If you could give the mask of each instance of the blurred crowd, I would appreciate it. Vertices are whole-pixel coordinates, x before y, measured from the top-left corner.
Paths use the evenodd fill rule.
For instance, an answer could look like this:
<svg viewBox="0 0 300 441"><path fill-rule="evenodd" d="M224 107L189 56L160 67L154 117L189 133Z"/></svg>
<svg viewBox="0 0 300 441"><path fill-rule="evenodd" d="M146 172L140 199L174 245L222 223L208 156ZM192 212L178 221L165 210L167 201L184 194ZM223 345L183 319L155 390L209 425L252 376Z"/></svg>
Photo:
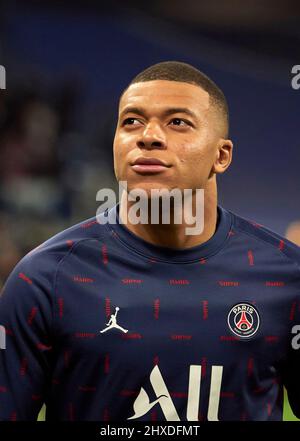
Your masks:
<svg viewBox="0 0 300 441"><path fill-rule="evenodd" d="M104 120L101 113L94 112L94 119L89 119L89 125L85 125L83 116L80 110L80 91L76 85L64 84L49 93L42 92L33 80L32 87L12 88L0 92L0 288L15 265L26 253L57 232L95 214L97 209L96 194L98 189L105 187L114 188L115 183L112 164L113 119L109 113Z"/></svg>

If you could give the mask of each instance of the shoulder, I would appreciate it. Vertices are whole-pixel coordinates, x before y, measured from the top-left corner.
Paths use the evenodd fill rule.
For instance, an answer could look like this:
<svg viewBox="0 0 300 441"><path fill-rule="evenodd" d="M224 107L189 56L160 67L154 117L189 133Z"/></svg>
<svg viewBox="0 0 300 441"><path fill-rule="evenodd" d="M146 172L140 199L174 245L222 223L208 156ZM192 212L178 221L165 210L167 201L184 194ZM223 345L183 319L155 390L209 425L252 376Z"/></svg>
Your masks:
<svg viewBox="0 0 300 441"><path fill-rule="evenodd" d="M226 210L231 213L233 221L233 229L255 240L263 246L266 250L270 250L276 251L292 261L297 265L300 271L300 247L293 243L283 236L279 234L265 226L254 221L243 217L229 210Z"/></svg>
<svg viewBox="0 0 300 441"><path fill-rule="evenodd" d="M24 256L18 263L8 278L3 290L4 293L7 286L13 284L24 286L37 285L41 287L46 286L51 287L57 270L60 263L65 257L72 253L73 249L79 244L93 240L97 240L102 241L106 230L104 224L99 223L99 218L93 217L70 227L58 233L41 244Z"/></svg>

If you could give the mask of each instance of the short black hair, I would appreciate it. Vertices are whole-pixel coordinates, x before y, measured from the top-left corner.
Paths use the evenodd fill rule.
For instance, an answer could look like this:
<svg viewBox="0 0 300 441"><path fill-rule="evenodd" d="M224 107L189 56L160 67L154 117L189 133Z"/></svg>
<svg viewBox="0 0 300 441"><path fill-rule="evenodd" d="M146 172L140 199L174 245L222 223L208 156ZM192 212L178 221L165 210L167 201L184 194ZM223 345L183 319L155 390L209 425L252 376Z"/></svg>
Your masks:
<svg viewBox="0 0 300 441"><path fill-rule="evenodd" d="M122 94L121 97L129 87L133 84L141 82L145 82L155 80L165 80L183 82L193 84L199 86L209 94L210 98L219 111L220 117L224 127L224 137L228 137L229 125L229 114L227 101L223 92L209 77L199 70L191 65L183 62L175 61L165 61L150 66L134 77Z"/></svg>

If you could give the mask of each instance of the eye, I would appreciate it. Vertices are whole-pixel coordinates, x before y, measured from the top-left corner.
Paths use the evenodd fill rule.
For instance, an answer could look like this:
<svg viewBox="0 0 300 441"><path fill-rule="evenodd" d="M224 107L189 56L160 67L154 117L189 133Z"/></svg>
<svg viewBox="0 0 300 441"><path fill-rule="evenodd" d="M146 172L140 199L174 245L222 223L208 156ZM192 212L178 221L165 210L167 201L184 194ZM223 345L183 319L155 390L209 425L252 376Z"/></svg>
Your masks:
<svg viewBox="0 0 300 441"><path fill-rule="evenodd" d="M192 125L189 122L180 118L173 118L171 121L172 125L180 126L185 127L183 126Z"/></svg>
<svg viewBox="0 0 300 441"><path fill-rule="evenodd" d="M125 125L136 125L135 122L139 122L140 121L136 118L130 117L131 118L127 118L123 121L122 125L124 126Z"/></svg>

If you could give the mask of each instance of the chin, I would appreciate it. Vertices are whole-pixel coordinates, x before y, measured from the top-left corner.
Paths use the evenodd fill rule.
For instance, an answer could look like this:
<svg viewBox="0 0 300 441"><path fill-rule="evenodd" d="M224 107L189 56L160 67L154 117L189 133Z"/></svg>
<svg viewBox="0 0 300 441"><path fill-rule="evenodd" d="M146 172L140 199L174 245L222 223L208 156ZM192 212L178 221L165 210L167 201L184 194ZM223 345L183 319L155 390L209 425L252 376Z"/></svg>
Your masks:
<svg viewBox="0 0 300 441"><path fill-rule="evenodd" d="M157 197L153 192L154 190L161 191L166 190L170 191L171 190L171 186L165 184L152 182L154 183L149 183L145 184L145 182L134 185L128 185L128 191L132 191L134 190L143 191L146 195L147 193L148 198L152 198L152 199Z"/></svg>

